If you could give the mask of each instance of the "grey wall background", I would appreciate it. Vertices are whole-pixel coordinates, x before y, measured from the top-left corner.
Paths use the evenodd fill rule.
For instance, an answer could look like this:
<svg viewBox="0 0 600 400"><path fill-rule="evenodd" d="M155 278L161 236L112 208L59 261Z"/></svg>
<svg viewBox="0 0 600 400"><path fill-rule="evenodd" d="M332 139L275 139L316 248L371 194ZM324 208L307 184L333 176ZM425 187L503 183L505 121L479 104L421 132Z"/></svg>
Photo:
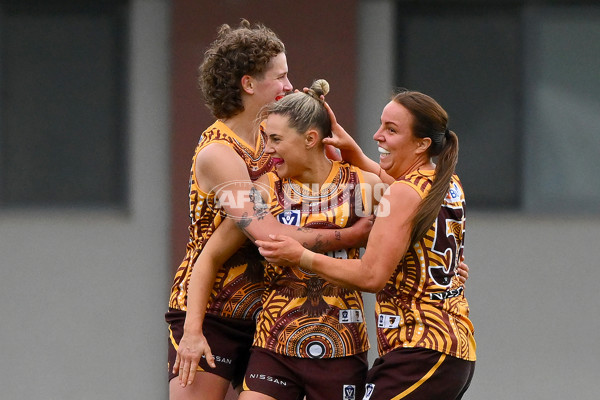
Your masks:
<svg viewBox="0 0 600 400"><path fill-rule="evenodd" d="M56 400L167 399L166 372L166 332L163 315L166 305L170 272L167 267L169 246L168 164L169 126L169 4L162 0L134 0L131 9L129 108L130 211L124 213L97 210L0 212L0 256L2 271L0 279L0 353L0 399L11 400L23 399Z"/></svg>
<svg viewBox="0 0 600 400"><path fill-rule="evenodd" d="M529 107L525 112L525 121L534 139L526 141L531 157L525 162L527 185L533 185L527 196L525 207L529 212L468 212L465 254L471 270L466 292L476 333L478 359L474 379L464 399L596 399L598 395L598 371L600 367L600 349L597 343L600 338L600 300L597 295L597 284L600 280L600 215L584 212L569 200L581 191L580 199L591 199L600 187L598 156L600 152L599 97L589 95L590 90L598 93L598 69L577 68L582 65L600 65L600 53L586 51L587 47L577 46L582 30L586 38L599 33L597 25L576 24L575 29L565 30L565 22L577 22L577 15L562 10L556 15L549 15L542 23L540 14L526 15L532 22L527 45L529 50L543 53L545 64L540 73L530 74L526 89ZM378 156L371 136L377 128L381 112L394 81L394 71L390 53L394 46L390 34L397 29L393 1L361 1L360 22L360 70L357 106L361 146L372 159ZM544 201L544 196L554 196L564 190L565 207L550 214L541 207L552 203ZM595 171L583 182L566 185L566 168ZM488 110L488 120L494 124L499 114ZM536 186L537 179L545 179L546 186ZM367 307L372 307L374 297L369 295ZM596 157L581 157L592 150ZM554 178L558 186L547 185ZM463 152L460 157L471 157Z"/></svg>
<svg viewBox="0 0 600 400"><path fill-rule="evenodd" d="M163 318L171 278L168 266L168 242L169 48L169 2L165 0L136 0L131 4L130 139L131 208L128 214L96 211L50 212L0 212L0 257L2 268L0 283L0 352L3 362L0 371L0 399L29 399L52 400L75 399L167 399L165 378L166 327ZM600 280L600 217L596 215L535 215L512 212L496 213L469 213L466 252L471 271L466 293L470 301L478 346L478 361L475 378L466 399L597 399L600 362L597 284ZM392 1L361 2L360 23L360 78L357 105L361 145L374 157L371 138L392 81L389 34L393 31ZM583 107L579 110L591 121L597 121L597 107ZM552 93L536 92L536 98L552 103ZM562 98L567 104L591 104L585 99ZM597 188L600 181L586 183Z"/></svg>

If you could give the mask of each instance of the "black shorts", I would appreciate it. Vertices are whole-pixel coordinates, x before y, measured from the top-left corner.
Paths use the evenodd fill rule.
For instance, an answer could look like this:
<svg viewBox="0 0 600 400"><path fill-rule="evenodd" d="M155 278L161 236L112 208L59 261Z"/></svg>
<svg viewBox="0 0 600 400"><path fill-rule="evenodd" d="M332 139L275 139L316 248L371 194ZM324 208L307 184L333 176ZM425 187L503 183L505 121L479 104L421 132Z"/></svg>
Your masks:
<svg viewBox="0 0 600 400"><path fill-rule="evenodd" d="M387 400L392 399L428 400L433 399L456 400L461 399L469 386L474 372L475 362L456 358L436 351L423 348L402 348L394 350L375 360L373 365L368 374L364 400Z"/></svg>
<svg viewBox="0 0 600 400"><path fill-rule="evenodd" d="M206 313L203 324L203 331L215 360L216 368L209 367L204 357L200 359L198 370L215 374L231 381L233 387L237 387L242 383L249 357L249 351L252 345L255 328L255 321L227 318L222 318ZM168 357L168 377L169 381L175 377L172 370L176 357L178 344L182 338L186 312L174 309L170 309L165 315L165 320L169 324Z"/></svg>
<svg viewBox="0 0 600 400"><path fill-rule="evenodd" d="M367 352L345 357L315 359L284 356L259 347L253 347L242 390L248 390L258 392L280 400L298 400L306 396L306 400L329 400L333 399L354 400L359 400L363 397L366 374L368 369Z"/></svg>

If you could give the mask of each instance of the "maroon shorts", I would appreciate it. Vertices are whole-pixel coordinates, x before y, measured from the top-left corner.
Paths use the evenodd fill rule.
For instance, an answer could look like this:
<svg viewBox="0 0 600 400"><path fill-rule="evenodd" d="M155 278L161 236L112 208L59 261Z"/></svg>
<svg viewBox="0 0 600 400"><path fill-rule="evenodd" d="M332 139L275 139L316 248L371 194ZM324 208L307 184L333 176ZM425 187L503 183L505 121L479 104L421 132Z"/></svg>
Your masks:
<svg viewBox="0 0 600 400"><path fill-rule="evenodd" d="M203 356L199 362L198 371L203 371L215 374L230 381L235 388L242 383L249 357L249 351L252 345L255 328L255 321L227 318L222 318L206 313L203 324L203 331L215 360L216 368L210 367ZM168 357L168 377L169 381L175 377L172 370L176 357L178 344L182 338L186 312L174 309L170 309L165 315L165 320L169 324Z"/></svg>
<svg viewBox="0 0 600 400"><path fill-rule="evenodd" d="M393 399L428 400L433 399L456 400L461 399L469 386L474 372L475 362L457 358L432 350L421 348L400 348L392 351L377 359L368 373L364 400L386 400Z"/></svg>
<svg viewBox="0 0 600 400"><path fill-rule="evenodd" d="M367 352L347 357L315 359L284 356L259 347L252 347L251 356L244 380L243 389L258 392L280 400L296 400L304 398L311 400L329 400L333 399L352 400L361 400L364 393L365 378L368 369Z"/></svg>

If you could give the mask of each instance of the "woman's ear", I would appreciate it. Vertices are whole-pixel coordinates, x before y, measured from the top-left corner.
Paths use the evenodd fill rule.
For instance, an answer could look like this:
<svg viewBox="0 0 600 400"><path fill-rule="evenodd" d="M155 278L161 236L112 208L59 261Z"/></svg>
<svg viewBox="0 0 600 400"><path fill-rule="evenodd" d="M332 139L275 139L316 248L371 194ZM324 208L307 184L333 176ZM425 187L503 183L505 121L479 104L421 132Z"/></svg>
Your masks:
<svg viewBox="0 0 600 400"><path fill-rule="evenodd" d="M309 149L320 143L320 139L319 134L316 130L312 129L310 129L304 134L305 138L305 145L307 149Z"/></svg>
<svg viewBox="0 0 600 400"><path fill-rule="evenodd" d="M254 94L254 78L253 78L249 75L244 75L241 79L241 86L243 91L249 94Z"/></svg>
<svg viewBox="0 0 600 400"><path fill-rule="evenodd" d="M431 138L427 137L423 138L421 138L418 140L416 152L418 154L422 154L426 152L429 148L430 147L432 142Z"/></svg>

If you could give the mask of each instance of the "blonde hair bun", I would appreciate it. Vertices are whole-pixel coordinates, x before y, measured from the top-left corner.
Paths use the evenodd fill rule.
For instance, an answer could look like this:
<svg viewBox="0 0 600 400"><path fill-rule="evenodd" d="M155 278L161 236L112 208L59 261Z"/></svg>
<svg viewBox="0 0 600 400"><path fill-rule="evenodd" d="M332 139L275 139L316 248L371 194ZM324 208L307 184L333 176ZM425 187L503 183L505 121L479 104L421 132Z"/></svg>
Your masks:
<svg viewBox="0 0 600 400"><path fill-rule="evenodd" d="M321 94L322 95L324 96L328 94L330 90L330 86L328 82L324 79L319 79L315 81L312 83L310 90L314 92L315 96L315 97L320 98Z"/></svg>

